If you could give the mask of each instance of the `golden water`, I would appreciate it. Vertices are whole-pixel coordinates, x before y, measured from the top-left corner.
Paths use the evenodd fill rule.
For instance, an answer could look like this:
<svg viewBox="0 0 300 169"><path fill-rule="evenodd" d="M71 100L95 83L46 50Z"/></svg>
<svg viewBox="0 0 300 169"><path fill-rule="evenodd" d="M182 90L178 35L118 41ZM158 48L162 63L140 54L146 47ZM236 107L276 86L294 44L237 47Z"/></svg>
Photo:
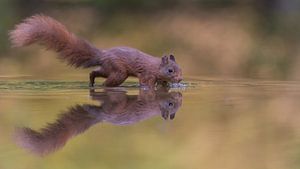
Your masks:
<svg viewBox="0 0 300 169"><path fill-rule="evenodd" d="M208 169L267 169L300 168L300 85L296 82L210 79L194 77L187 79L184 88L173 88L169 93L160 91L155 93L139 91L135 82L128 82L121 88L104 90L99 87L94 92L89 90L86 81L38 80L0 79L0 169L41 169L45 168L54 169L68 168L77 169L88 168L127 169L139 168L148 169L197 169L201 168ZM134 110L145 110L139 112Z"/></svg>

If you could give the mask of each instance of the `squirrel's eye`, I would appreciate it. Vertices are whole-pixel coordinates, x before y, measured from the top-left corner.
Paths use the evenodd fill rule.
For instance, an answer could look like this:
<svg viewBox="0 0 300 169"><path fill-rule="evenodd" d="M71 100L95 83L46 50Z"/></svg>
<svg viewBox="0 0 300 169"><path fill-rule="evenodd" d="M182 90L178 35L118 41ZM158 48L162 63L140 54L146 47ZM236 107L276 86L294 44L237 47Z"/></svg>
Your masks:
<svg viewBox="0 0 300 169"><path fill-rule="evenodd" d="M172 69L168 69L169 74L170 73L173 73L175 71Z"/></svg>
<svg viewBox="0 0 300 169"><path fill-rule="evenodd" d="M170 101L169 106L173 106L173 102L172 104Z"/></svg>

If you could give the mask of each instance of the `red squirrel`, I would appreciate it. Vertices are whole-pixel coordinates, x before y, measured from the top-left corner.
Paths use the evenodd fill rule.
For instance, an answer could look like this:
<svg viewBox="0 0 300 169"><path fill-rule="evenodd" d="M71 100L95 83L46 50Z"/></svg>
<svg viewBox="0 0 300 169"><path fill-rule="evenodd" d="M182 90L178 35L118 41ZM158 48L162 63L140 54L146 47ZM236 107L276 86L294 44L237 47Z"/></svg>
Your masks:
<svg viewBox="0 0 300 169"><path fill-rule="evenodd" d="M52 18L44 15L35 15L26 19L21 23L15 26L14 30L10 31L9 36L13 47L20 47L29 45L34 43L38 43L44 46L48 49L52 49L59 53L59 58L66 61L71 66L84 68L97 67L95 70L90 73L90 86L93 87L95 82L95 77L102 77L107 78L103 85L108 87L112 87L120 85L126 80L128 76L133 76L139 79L140 86L143 86L153 88L157 84L167 84L168 82L177 83L182 80L182 72L173 55L167 56L163 56L161 59L142 52L136 49L128 47L115 47L108 49L98 49L85 40L77 37L72 33L68 31L64 25Z"/></svg>

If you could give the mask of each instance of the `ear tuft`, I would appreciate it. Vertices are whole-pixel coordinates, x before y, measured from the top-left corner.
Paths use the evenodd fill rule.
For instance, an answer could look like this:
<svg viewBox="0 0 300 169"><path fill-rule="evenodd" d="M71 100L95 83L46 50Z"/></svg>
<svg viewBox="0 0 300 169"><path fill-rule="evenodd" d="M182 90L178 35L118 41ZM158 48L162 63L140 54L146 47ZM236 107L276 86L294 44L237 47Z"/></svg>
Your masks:
<svg viewBox="0 0 300 169"><path fill-rule="evenodd" d="M175 62L175 56L171 54L170 57L171 60Z"/></svg>
<svg viewBox="0 0 300 169"><path fill-rule="evenodd" d="M175 113L173 113L170 115L170 119L173 120L175 117Z"/></svg>
<svg viewBox="0 0 300 169"><path fill-rule="evenodd" d="M162 58L162 62L163 66L164 64L168 64L169 61L167 56L163 56Z"/></svg>

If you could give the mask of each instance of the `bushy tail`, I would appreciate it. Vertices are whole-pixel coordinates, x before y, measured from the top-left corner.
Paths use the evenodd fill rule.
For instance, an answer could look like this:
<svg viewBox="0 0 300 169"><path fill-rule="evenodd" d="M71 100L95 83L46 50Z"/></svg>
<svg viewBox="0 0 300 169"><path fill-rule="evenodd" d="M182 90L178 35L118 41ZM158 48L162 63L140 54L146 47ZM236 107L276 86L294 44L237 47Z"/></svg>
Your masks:
<svg viewBox="0 0 300 169"><path fill-rule="evenodd" d="M66 29L66 27L57 21L50 17L42 15L35 15L26 19L21 23L16 26L9 34L13 47L20 47L29 45L34 43L38 43L45 46L48 49L54 50L60 54L59 58L68 62L68 64L77 67L89 67L96 66L101 64L101 51L90 44L86 41L77 37Z"/></svg>

